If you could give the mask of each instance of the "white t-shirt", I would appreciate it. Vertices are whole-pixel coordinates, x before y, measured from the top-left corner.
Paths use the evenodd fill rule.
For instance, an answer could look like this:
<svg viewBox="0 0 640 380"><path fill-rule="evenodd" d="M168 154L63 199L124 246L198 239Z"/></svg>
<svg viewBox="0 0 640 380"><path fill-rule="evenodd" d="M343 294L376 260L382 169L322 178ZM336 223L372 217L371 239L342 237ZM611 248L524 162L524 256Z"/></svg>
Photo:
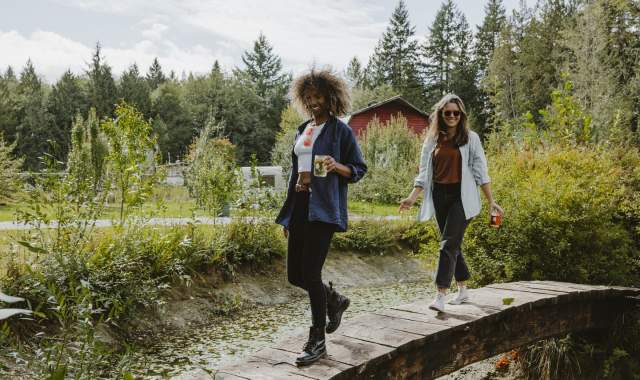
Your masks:
<svg viewBox="0 0 640 380"><path fill-rule="evenodd" d="M296 141L294 148L294 153L296 154L298 161L298 172L312 172L312 148L325 123L316 126L312 120L305 128L303 132Z"/></svg>

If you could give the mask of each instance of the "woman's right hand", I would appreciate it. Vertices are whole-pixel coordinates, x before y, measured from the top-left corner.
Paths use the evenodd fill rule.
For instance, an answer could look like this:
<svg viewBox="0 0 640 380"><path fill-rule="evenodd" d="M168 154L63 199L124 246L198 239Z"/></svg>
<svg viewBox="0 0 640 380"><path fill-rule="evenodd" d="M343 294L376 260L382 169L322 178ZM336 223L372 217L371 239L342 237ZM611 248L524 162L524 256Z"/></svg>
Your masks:
<svg viewBox="0 0 640 380"><path fill-rule="evenodd" d="M414 197L410 196L400 201L400 205L399 210L401 212L407 210L408 210L415 204L416 200Z"/></svg>
<svg viewBox="0 0 640 380"><path fill-rule="evenodd" d="M283 233L285 238L289 238L288 237L289 232L288 229L283 227Z"/></svg>

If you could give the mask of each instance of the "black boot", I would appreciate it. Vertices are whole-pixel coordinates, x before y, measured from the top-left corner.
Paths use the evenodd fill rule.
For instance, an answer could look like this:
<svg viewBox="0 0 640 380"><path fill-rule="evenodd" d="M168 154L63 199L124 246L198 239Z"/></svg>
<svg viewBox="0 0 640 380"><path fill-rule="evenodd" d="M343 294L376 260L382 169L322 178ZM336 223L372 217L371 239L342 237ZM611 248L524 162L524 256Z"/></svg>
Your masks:
<svg viewBox="0 0 640 380"><path fill-rule="evenodd" d="M324 329L320 327L310 327L309 339L303 348L303 352L300 356L296 358L296 366L303 366L311 364L321 358L325 356L327 352L326 350Z"/></svg>
<svg viewBox="0 0 640 380"><path fill-rule="evenodd" d="M340 294L335 290L334 291L332 282L329 282L329 286L326 290L327 298L327 314L329 321L326 327L326 333L331 333L335 332L338 328L341 322L342 315L347 308L348 308L350 304L350 300L346 297Z"/></svg>

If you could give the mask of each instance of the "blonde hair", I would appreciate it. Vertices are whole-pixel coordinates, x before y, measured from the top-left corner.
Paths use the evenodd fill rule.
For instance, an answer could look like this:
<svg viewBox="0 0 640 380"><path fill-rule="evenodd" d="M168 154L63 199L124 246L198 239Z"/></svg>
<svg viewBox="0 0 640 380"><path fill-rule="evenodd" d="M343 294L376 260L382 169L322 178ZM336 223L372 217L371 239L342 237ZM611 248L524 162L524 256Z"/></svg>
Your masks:
<svg viewBox="0 0 640 380"><path fill-rule="evenodd" d="M434 105L434 110L430 117L431 120L427 137L437 140L438 134L442 131L446 131L447 127L445 123L442 114L444 107L451 102L457 105L461 113L460 118L453 141L458 146L464 145L468 142L469 136L468 118L464 104L461 98L454 94L447 94Z"/></svg>
<svg viewBox="0 0 640 380"><path fill-rule="evenodd" d="M314 90L323 95L327 103L329 113L333 116L342 116L346 114L350 107L351 99L347 83L330 69L327 68L319 70L312 68L309 72L297 77L292 83L290 89L290 96L294 105L302 113L309 115L311 114L309 105L306 103L305 96L308 91Z"/></svg>

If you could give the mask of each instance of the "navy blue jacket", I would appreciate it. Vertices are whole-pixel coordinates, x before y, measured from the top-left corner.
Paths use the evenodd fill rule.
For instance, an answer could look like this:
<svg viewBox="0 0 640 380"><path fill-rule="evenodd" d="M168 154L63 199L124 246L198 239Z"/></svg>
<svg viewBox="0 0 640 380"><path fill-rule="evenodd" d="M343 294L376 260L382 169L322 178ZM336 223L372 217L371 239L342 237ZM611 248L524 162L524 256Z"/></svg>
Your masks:
<svg viewBox="0 0 640 380"><path fill-rule="evenodd" d="M308 220L335 224L337 231L346 231L348 219L347 214L347 184L359 181L367 171L367 167L363 159L361 152L351 128L335 117L331 117L325 124L313 145L312 152L312 163L315 155L330 155L338 162L351 168L351 178L346 178L334 172L327 173L326 177L312 177ZM297 157L292 149L291 157L292 161L292 170L289 181L286 200L275 222L288 229L294 206L295 185L298 179L298 170ZM297 139L301 135L309 120L298 127Z"/></svg>

